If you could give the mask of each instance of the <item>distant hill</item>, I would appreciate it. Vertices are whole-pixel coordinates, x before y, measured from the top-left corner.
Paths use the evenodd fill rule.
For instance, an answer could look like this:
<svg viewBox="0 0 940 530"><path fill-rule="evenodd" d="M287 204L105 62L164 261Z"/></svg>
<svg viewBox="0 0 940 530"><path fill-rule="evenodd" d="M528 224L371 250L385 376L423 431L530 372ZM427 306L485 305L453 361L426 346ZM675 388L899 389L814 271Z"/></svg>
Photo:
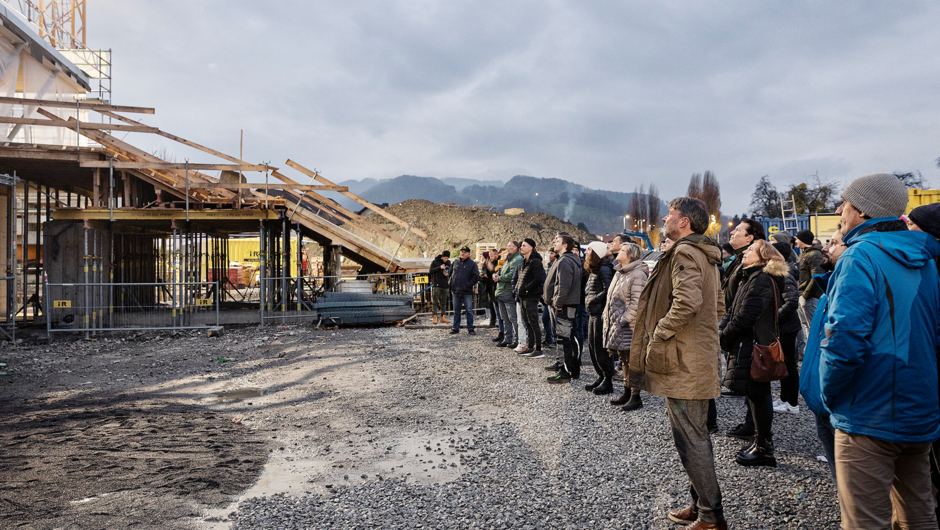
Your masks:
<svg viewBox="0 0 940 530"><path fill-rule="evenodd" d="M633 193L596 190L561 179L536 177L519 175L514 177L504 184L498 181L478 181L471 179L421 177L409 175L403 175L396 178L379 180L371 179L345 181L338 184L346 186L353 192L372 202L379 204L393 204L412 199L421 199L436 203L449 203L492 206L499 211L509 208L522 208L527 212L542 212L576 224L582 221L593 234L618 233L623 227L623 218L628 212ZM344 197L340 203L356 210L362 208ZM666 205L660 200L660 215L666 211Z"/></svg>

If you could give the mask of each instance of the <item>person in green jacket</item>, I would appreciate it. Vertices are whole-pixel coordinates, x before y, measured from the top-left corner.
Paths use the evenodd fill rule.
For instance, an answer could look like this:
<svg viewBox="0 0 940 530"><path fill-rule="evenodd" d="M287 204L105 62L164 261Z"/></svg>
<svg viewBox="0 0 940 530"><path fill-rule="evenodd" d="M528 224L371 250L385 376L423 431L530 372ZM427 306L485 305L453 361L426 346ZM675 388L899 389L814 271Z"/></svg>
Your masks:
<svg viewBox="0 0 940 530"><path fill-rule="evenodd" d="M515 300L512 290L512 280L514 272L522 262L523 258L519 253L519 243L511 240L507 245L505 262L501 268L496 271L496 284L495 295L500 313L504 323L504 339L496 344L497 347L504 347L517 348L519 339L518 328L518 319Z"/></svg>

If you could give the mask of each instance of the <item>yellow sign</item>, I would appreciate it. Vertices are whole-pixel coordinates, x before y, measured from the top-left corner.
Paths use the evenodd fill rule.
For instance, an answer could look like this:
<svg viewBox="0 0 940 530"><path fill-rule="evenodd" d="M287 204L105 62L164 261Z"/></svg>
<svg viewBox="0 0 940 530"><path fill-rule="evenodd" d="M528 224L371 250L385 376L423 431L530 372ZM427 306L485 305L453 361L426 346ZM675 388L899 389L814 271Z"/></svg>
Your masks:
<svg viewBox="0 0 940 530"><path fill-rule="evenodd" d="M201 299L196 299L196 306L201 307L213 306L212 305L213 299L211 298L199 298Z"/></svg>
<svg viewBox="0 0 940 530"><path fill-rule="evenodd" d="M772 225L772 226L769 227L768 231L770 234L774 234L780 231L780 228Z"/></svg>
<svg viewBox="0 0 940 530"><path fill-rule="evenodd" d="M416 276L414 279L415 284L427 284L429 280L428 276Z"/></svg>
<svg viewBox="0 0 940 530"><path fill-rule="evenodd" d="M54 300L53 303L53 307L56 308L71 308L71 300Z"/></svg>

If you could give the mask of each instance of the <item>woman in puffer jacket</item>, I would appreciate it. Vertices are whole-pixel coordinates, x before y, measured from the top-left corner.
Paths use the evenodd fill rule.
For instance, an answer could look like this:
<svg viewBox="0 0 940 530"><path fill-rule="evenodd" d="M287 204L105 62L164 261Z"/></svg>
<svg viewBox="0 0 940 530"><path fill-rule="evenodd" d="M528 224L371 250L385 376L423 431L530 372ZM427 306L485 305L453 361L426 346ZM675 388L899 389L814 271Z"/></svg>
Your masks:
<svg viewBox="0 0 940 530"><path fill-rule="evenodd" d="M612 352L616 352L621 359L624 373L624 394L609 401L613 405L621 405L623 411L631 411L643 407L639 389L631 390L629 386L629 355L636 315L637 305L641 293L649 277L649 266L641 260L642 250L638 245L631 243L624 243L616 256L613 279L608 290L607 301L603 315L604 329L604 347Z"/></svg>
<svg viewBox="0 0 940 530"><path fill-rule="evenodd" d="M720 324L720 344L722 349L729 352L728 368L724 383L727 388L746 397L754 420L756 431L753 442L738 452L735 462L744 466L767 466L776 467L771 431L773 414L770 397L771 387L769 382L755 382L750 377L752 356L755 343L768 346L778 338L777 311L784 304L785 280L789 273L789 268L780 253L767 240L756 240L743 255L739 286L731 306Z"/></svg>

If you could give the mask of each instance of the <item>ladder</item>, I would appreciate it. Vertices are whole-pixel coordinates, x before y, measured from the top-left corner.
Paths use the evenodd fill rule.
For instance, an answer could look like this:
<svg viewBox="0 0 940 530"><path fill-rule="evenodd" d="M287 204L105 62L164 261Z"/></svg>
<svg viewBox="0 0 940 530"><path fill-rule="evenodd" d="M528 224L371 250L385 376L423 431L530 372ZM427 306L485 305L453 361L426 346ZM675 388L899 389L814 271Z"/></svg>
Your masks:
<svg viewBox="0 0 940 530"><path fill-rule="evenodd" d="M780 194L781 206L781 213L783 224L783 230L795 236L795 235L799 230L799 225L796 208L795 200L792 194L788 199L784 194Z"/></svg>

